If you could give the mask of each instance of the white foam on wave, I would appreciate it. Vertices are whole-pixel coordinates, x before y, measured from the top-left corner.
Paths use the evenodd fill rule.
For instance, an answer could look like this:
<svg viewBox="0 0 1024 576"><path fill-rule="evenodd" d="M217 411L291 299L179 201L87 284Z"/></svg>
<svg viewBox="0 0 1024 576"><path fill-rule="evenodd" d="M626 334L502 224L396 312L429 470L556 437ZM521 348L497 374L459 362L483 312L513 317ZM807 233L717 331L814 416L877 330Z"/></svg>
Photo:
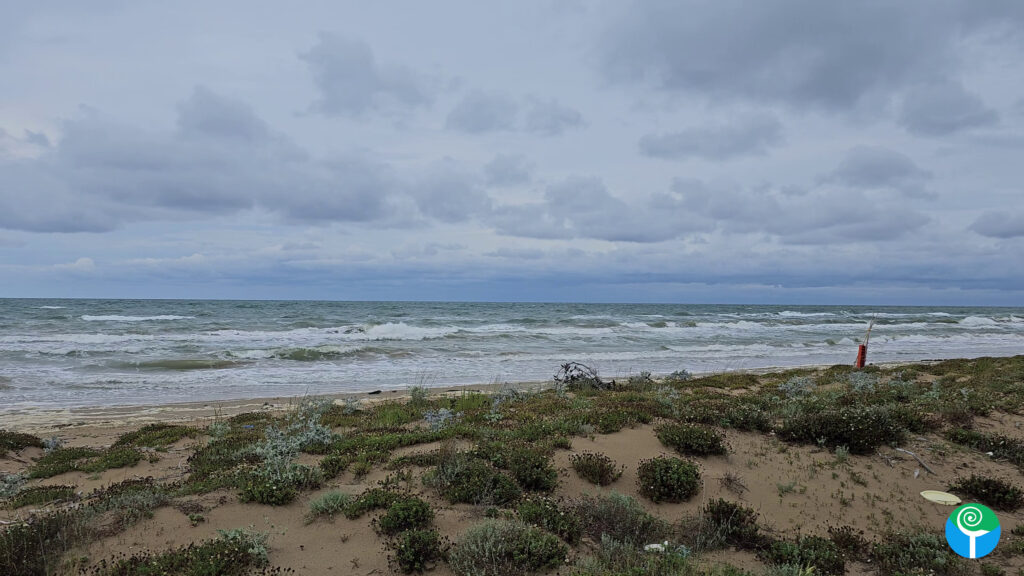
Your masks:
<svg viewBox="0 0 1024 576"><path fill-rule="evenodd" d="M64 309L67 307L61 306L39 306L38 309L54 310L59 309Z"/></svg>
<svg viewBox="0 0 1024 576"><path fill-rule="evenodd" d="M991 318L975 316L969 316L959 321L959 324L963 326L991 326L996 325L999 323Z"/></svg>
<svg viewBox="0 0 1024 576"><path fill-rule="evenodd" d="M828 317L835 316L835 313L824 312L806 313L802 312L792 311L787 310L778 313L778 316L783 317L799 318L802 317Z"/></svg>
<svg viewBox="0 0 1024 576"><path fill-rule="evenodd" d="M166 315L146 316L101 315L84 315L80 318L85 321L100 321L123 322L158 321L167 321L193 319L195 316Z"/></svg>

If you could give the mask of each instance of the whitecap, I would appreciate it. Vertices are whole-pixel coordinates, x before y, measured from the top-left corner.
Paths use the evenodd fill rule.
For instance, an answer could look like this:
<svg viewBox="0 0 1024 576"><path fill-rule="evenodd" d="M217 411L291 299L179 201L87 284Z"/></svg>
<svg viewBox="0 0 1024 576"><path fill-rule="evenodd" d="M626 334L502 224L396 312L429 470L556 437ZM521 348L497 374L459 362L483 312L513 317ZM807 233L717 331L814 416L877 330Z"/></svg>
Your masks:
<svg viewBox="0 0 1024 576"><path fill-rule="evenodd" d="M105 321L128 322L151 321L166 321L192 319L196 317L192 316L167 315L145 316L133 316L111 315L84 315L80 318L85 321Z"/></svg>

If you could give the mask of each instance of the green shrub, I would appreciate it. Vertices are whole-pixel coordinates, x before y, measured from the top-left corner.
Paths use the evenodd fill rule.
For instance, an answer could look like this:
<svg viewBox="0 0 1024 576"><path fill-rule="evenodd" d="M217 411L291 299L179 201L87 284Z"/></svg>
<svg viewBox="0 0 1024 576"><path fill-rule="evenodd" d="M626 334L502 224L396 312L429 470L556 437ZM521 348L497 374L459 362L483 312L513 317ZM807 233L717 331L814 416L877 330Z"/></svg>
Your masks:
<svg viewBox="0 0 1024 576"><path fill-rule="evenodd" d="M27 522L15 524L0 528L0 574L7 576L40 576L54 572L61 553L80 542L87 531L87 525L78 511L59 511L44 515L30 517Z"/></svg>
<svg viewBox="0 0 1024 576"><path fill-rule="evenodd" d="M156 423L146 425L137 430L123 434L114 442L113 447L127 446L159 448L168 446L186 437L195 437L198 433L198 429L188 426Z"/></svg>
<svg viewBox="0 0 1024 576"><path fill-rule="evenodd" d="M558 472L551 464L549 456L538 450L524 447L518 447L512 450L507 462L509 470L516 481L526 490L545 492L549 492L555 489L558 483Z"/></svg>
<svg viewBox="0 0 1024 576"><path fill-rule="evenodd" d="M870 543L865 539L863 530L857 530L850 526L844 526L839 528L831 527L828 528L829 539L833 541L846 559L860 561L866 560L870 549Z"/></svg>
<svg viewBox="0 0 1024 576"><path fill-rule="evenodd" d="M252 568L264 567L267 563L266 535L243 530L220 531L217 539L191 544L160 553L146 551L101 562L88 572L94 576L154 576L168 574L183 576L242 576L249 573ZM270 571L279 575L281 571Z"/></svg>
<svg viewBox="0 0 1024 576"><path fill-rule="evenodd" d="M672 532L670 526L664 521L646 512L636 500L629 496L614 492L608 495L594 496L585 496L569 501L566 506L566 511L579 518L582 525L583 533L598 542L605 536L620 542L628 542L636 546L642 546L649 543L661 541Z"/></svg>
<svg viewBox="0 0 1024 576"><path fill-rule="evenodd" d="M640 462L638 470L637 484L641 494L655 502L681 502L688 499L698 492L700 487L700 473L698 468L695 464L673 457L658 457Z"/></svg>
<svg viewBox="0 0 1024 576"><path fill-rule="evenodd" d="M964 429L953 429L947 433L947 438L953 442L985 452L992 452L994 458L1004 459L1024 469L1024 440L1007 436Z"/></svg>
<svg viewBox="0 0 1024 576"><path fill-rule="evenodd" d="M517 514L522 521L537 526L557 535L570 544L574 545L578 543L582 534L582 522L578 515L571 509L560 507L555 501L545 497L531 497L520 502L517 508Z"/></svg>
<svg viewBox="0 0 1024 576"><path fill-rule="evenodd" d="M350 503L344 510L346 518L351 519L357 519L366 513L371 511L388 507L401 498L399 494L395 492L381 488L374 488L364 492Z"/></svg>
<svg viewBox="0 0 1024 576"><path fill-rule="evenodd" d="M611 458L603 454L584 452L570 456L570 463L579 476L596 485L606 486L617 480L622 474L622 468L617 466Z"/></svg>
<svg viewBox="0 0 1024 576"><path fill-rule="evenodd" d="M727 450L720 434L708 427L696 424L685 424L670 423L657 426L654 430L658 438L663 445L673 448L681 454L698 456L719 455L725 455Z"/></svg>
<svg viewBox="0 0 1024 576"><path fill-rule="evenodd" d="M884 534L872 547L870 556L881 576L894 576L906 574L932 574L936 576L965 576L971 573L970 565L950 549L943 536L927 532L917 533L899 533Z"/></svg>
<svg viewBox="0 0 1024 576"><path fill-rule="evenodd" d="M322 476L318 470L301 465L292 463L283 469L269 468L251 468L248 472L241 475L240 486L241 490L240 499L244 502L256 502L269 505L283 505L293 501L301 489L311 489L319 487L322 481Z"/></svg>
<svg viewBox="0 0 1024 576"><path fill-rule="evenodd" d="M30 434L13 432L6 430L0 429L0 457L4 457L10 451L18 451L28 447L44 448L44 442L38 437Z"/></svg>
<svg viewBox="0 0 1024 576"><path fill-rule="evenodd" d="M132 447L114 447L108 450L100 450L84 447L73 447L56 449L43 455L29 471L29 476L33 478L47 478L68 472L75 471L95 473L107 470L131 466L139 462L142 458L142 453Z"/></svg>
<svg viewBox="0 0 1024 576"><path fill-rule="evenodd" d="M517 576L560 566L565 559L568 549L556 537L521 522L504 520L487 520L468 529L459 539L449 556L449 564L454 572L461 576Z"/></svg>
<svg viewBox="0 0 1024 576"><path fill-rule="evenodd" d="M705 542L711 547L718 545L730 545L740 549L752 550L761 548L766 539L761 533L757 521L758 516L756 511L740 504L719 498L708 502L703 511L702 522L702 532L706 535Z"/></svg>
<svg viewBox="0 0 1024 576"><path fill-rule="evenodd" d="M376 526L379 532L388 535L394 535L406 530L426 528L433 520L434 514L429 504L420 498L410 497L397 500L390 505L385 513L376 520Z"/></svg>
<svg viewBox="0 0 1024 576"><path fill-rule="evenodd" d="M669 550L664 553L651 553L643 551L632 543L614 540L606 535L601 539L599 547L594 555L581 557L576 562L571 573L572 576L693 576L698 572L689 559L688 551L681 547Z"/></svg>
<svg viewBox="0 0 1024 576"><path fill-rule="evenodd" d="M50 486L37 486L23 489L16 494L5 503L8 508L14 509L30 505L37 505L74 498L76 490L76 486L62 485L52 485Z"/></svg>
<svg viewBox="0 0 1024 576"><path fill-rule="evenodd" d="M496 470L486 462L466 452L443 450L439 456L440 460L437 466L429 471L423 478L424 483L436 488L443 498L452 503L467 503L481 505L503 505L518 499L520 495L520 489L510 477Z"/></svg>
<svg viewBox="0 0 1024 576"><path fill-rule="evenodd" d="M441 538L435 530L421 530L416 529L402 532L390 546L394 552L392 560L403 573L422 572L429 570L443 557L444 552Z"/></svg>
<svg viewBox="0 0 1024 576"><path fill-rule="evenodd" d="M331 491L322 495L310 502L310 511L307 517L307 521L311 521L318 517L325 516L332 518L336 515L345 511L352 503L354 499L352 495L347 494L335 491Z"/></svg>
<svg viewBox="0 0 1024 576"><path fill-rule="evenodd" d="M905 437L905 430L901 418L894 414L891 408L880 406L845 406L838 408L819 411L805 411L786 419L778 435L784 440L809 444L819 444L834 448L838 446L847 446L852 454L872 454L877 447L886 444L897 444Z"/></svg>
<svg viewBox="0 0 1024 576"><path fill-rule="evenodd" d="M762 554L768 563L776 565L793 565L814 568L816 573L829 574L843 574L845 570L845 560L838 547L832 540L818 536L805 536L793 541L779 540L772 543Z"/></svg>
<svg viewBox="0 0 1024 576"><path fill-rule="evenodd" d="M1014 511L1024 505L1024 491L1011 483L998 479L972 474L968 479L959 479L949 486L949 490L969 496L981 503L1000 510Z"/></svg>

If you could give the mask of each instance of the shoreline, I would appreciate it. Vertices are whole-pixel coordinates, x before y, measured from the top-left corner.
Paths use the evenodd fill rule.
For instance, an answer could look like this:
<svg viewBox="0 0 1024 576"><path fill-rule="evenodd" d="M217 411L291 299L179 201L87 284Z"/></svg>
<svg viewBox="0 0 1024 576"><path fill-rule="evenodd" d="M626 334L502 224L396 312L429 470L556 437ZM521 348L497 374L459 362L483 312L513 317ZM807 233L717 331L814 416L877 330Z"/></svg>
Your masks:
<svg viewBox="0 0 1024 576"><path fill-rule="evenodd" d="M44 434L81 428L111 428L134 424L161 422L180 424L212 421L219 418L252 411L285 411L297 405L305 397L323 398L336 402L354 398L365 405L372 405L382 401L406 399L409 394L410 387L387 390L382 389L301 396L272 396L203 401L60 408L19 409L6 411L0 408L0 416L4 423L2 427L11 431ZM550 379L543 381L528 381L427 387L432 397L471 392L492 393L504 387L535 391L551 388L554 382ZM725 373L764 375L792 370L821 370L835 365L817 364L816 365L782 366L719 372L693 372L695 378ZM921 361L871 363L867 365L885 369L909 365L932 364L951 359L926 359ZM626 379L627 375L610 377L611 380ZM658 380L666 375L654 375Z"/></svg>

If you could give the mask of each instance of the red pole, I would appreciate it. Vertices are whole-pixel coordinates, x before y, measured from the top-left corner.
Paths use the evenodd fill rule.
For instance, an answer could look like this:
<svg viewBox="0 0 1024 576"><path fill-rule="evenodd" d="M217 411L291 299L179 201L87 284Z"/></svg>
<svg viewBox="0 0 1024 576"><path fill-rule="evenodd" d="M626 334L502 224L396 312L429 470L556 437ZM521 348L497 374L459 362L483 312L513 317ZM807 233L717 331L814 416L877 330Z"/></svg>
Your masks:
<svg viewBox="0 0 1024 576"><path fill-rule="evenodd" d="M866 344L859 345L857 357L855 363L855 367L859 368L863 368L866 362L867 346Z"/></svg>

